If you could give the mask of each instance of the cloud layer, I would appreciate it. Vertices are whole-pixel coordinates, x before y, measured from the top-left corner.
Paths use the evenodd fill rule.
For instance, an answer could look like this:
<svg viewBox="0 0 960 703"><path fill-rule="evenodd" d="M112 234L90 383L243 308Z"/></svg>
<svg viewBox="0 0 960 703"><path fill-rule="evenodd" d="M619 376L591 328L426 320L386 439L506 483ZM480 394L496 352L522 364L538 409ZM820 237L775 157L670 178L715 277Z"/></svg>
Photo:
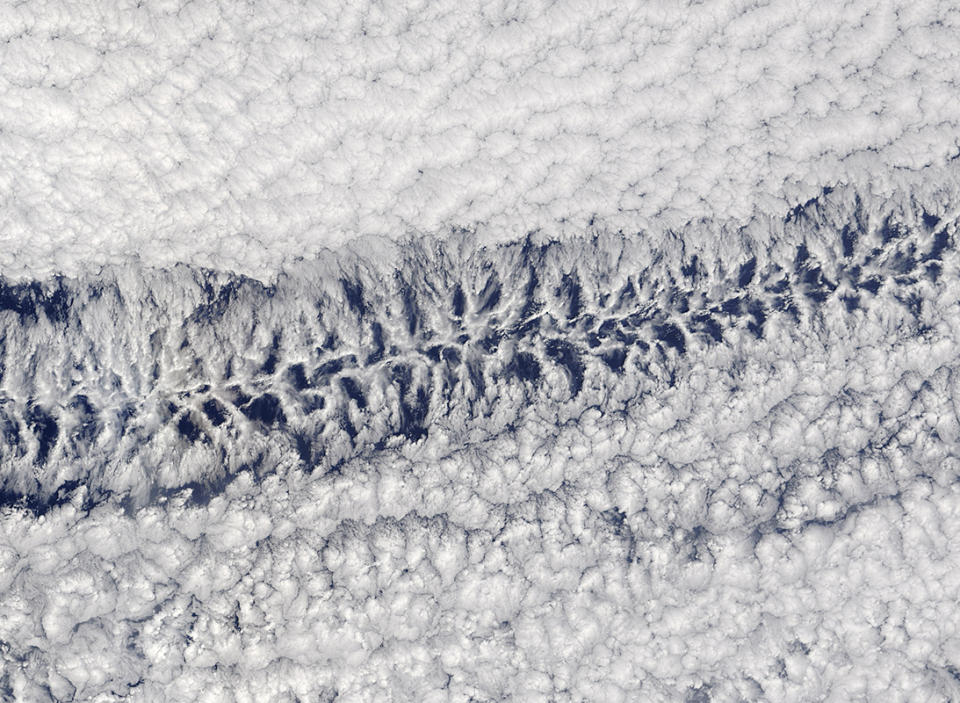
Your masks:
<svg viewBox="0 0 960 703"><path fill-rule="evenodd" d="M292 268L272 285L183 266L168 270L116 267L96 278L4 285L3 468L5 506L0 523L0 690L17 700L503 700L904 700L919 694L938 701L960 696L957 550L958 348L956 218L951 212L956 172L922 173L936 188L907 188L886 199L850 188L829 189L782 218L740 226L692 224L668 246L614 233L555 242L536 238L485 248L472 235L380 245L377 257L346 251Z"/></svg>
<svg viewBox="0 0 960 703"><path fill-rule="evenodd" d="M776 216L829 186L873 180L872 189L891 193L890 177L957 156L960 109L955 97L960 68L955 49L960 13L948 3L850 1L822 11L786 0L763 4L741 2L653 3L649 2L403 3L391 10L378 3L297 3L272 0L250 7L242 3L17 3L0 12L0 266L8 275L41 276L139 257L154 265L186 262L261 276L272 275L294 258L365 235L445 234L451 227L478 228L486 241L514 240L537 228L577 236L592 221L609 228L658 233L704 218L746 221L757 214Z"/></svg>

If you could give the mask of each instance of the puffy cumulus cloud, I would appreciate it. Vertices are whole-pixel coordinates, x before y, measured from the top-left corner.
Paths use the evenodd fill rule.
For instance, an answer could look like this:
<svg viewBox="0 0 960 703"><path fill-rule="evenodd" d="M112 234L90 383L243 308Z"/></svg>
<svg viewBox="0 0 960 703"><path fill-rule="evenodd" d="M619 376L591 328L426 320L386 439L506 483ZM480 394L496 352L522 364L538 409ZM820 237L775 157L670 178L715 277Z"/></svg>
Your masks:
<svg viewBox="0 0 960 703"><path fill-rule="evenodd" d="M488 240L512 239L534 229L577 234L591 221L609 228L663 233L705 217L748 219L756 213L774 214L814 196L824 185L872 181L873 189L890 193L888 174L939 163L958 154L956 85L960 71L954 48L960 14L951 3L852 0L824 9L794 2L508 2L355 3L223 2L78 3L36 0L0 8L0 268L24 276L76 271L83 262L116 263L138 256L156 264L183 261L263 276L293 259L362 235L444 234L450 226L477 227Z"/></svg>
<svg viewBox="0 0 960 703"><path fill-rule="evenodd" d="M958 421L957 167L925 171L888 197L848 187L824 190L780 219L692 223L664 244L611 232L561 241L536 238L483 247L472 234L395 244L380 240L300 264L270 283L193 268L113 267L94 277L4 284L0 550L0 695L19 700L598 700L951 700L960 696Z"/></svg>

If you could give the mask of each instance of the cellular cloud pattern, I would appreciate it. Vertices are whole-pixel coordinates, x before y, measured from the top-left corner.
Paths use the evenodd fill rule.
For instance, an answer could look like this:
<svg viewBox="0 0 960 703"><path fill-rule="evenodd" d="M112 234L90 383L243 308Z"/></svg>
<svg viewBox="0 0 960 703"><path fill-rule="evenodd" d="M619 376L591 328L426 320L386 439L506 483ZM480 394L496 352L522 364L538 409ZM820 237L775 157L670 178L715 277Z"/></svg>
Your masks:
<svg viewBox="0 0 960 703"><path fill-rule="evenodd" d="M363 701L960 701L960 233L959 11L949 3L846 2L821 8L802 3L346 3L23 3L0 5L0 701L358 702Z"/></svg>
<svg viewBox="0 0 960 703"><path fill-rule="evenodd" d="M604 232L560 242L532 234L515 243L479 248L470 233L362 247L376 256L345 250L292 268L271 284L190 266L105 268L97 277L3 284L2 473L1 690L16 699L200 699L221 700L506 699L792 700L923 696L943 701L958 695L957 478L958 300L953 181L879 201L846 187L828 188L784 217L735 228L704 222L677 233L666 248L633 233Z"/></svg>
<svg viewBox="0 0 960 703"><path fill-rule="evenodd" d="M852 0L822 6L790 0L712 2L555 1L339 3L268 0L258 3L166 0L92 3L30 0L0 7L0 267L24 277L76 271L84 262L121 263L138 256L155 265L186 262L263 277L273 275L287 262L361 235L442 235L448 226L476 228L485 241L511 241L538 227L579 237L591 221L653 235L704 217L747 221L757 213L775 217L829 185L871 177L884 189L897 172L942 163L960 152L959 56L960 9L953 2Z"/></svg>

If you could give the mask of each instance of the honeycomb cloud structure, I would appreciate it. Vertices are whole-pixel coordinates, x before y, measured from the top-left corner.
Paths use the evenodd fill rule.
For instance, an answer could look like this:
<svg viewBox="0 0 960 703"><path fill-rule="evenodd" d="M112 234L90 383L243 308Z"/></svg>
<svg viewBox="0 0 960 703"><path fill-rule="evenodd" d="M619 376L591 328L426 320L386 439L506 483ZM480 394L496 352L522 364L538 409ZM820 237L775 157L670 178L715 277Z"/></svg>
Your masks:
<svg viewBox="0 0 960 703"><path fill-rule="evenodd" d="M206 1L77 3L28 1L0 8L0 701L807 701L955 701L960 699L960 103L960 8L941 2L615 2L221 3Z"/></svg>

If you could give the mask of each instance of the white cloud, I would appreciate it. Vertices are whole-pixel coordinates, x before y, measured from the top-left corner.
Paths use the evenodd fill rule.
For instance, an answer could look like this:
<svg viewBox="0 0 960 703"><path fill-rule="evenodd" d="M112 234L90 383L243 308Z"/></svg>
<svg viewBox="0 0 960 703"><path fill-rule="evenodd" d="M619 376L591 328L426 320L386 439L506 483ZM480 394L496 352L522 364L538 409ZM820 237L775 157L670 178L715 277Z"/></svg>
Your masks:
<svg viewBox="0 0 960 703"><path fill-rule="evenodd" d="M933 3L876 7L861 1L821 10L789 3L594 3L306 7L273 1L250 8L199 2L100 7L29 3L0 8L0 534L0 698L18 700L688 700L948 700L960 697L957 530L957 202L956 11Z"/></svg>
<svg viewBox="0 0 960 703"><path fill-rule="evenodd" d="M591 220L613 230L663 232L705 217L745 222L758 213L773 214L815 195L822 186L858 181L889 192L888 173L935 164L955 155L958 114L952 95L959 67L951 52L957 12L931 4L849 2L823 13L783 1L759 6L724 1L690 6L631 3L501 5L495 9L440 2L385 11L375 4L302 6L273 0L252 10L228 4L80 6L29 2L9 8L0 19L3 69L0 85L0 191L4 192L0 264L7 273L30 276L139 257L160 265L181 261L269 276L295 258L366 235L446 234L451 227L477 228L487 240L504 241L538 228L552 234L578 234Z"/></svg>
<svg viewBox="0 0 960 703"><path fill-rule="evenodd" d="M610 234L550 243L544 236L488 249L470 235L395 244L378 239L294 267L273 286L194 268L111 267L83 279L5 288L1 474L9 499L0 519L0 690L14 699L258 699L478 698L708 700L956 696L956 460L956 286L951 170L930 168L887 199L848 187L826 192L784 220L757 220L746 230L706 221L677 233L677 247ZM20 494L43 515L8 504Z"/></svg>

